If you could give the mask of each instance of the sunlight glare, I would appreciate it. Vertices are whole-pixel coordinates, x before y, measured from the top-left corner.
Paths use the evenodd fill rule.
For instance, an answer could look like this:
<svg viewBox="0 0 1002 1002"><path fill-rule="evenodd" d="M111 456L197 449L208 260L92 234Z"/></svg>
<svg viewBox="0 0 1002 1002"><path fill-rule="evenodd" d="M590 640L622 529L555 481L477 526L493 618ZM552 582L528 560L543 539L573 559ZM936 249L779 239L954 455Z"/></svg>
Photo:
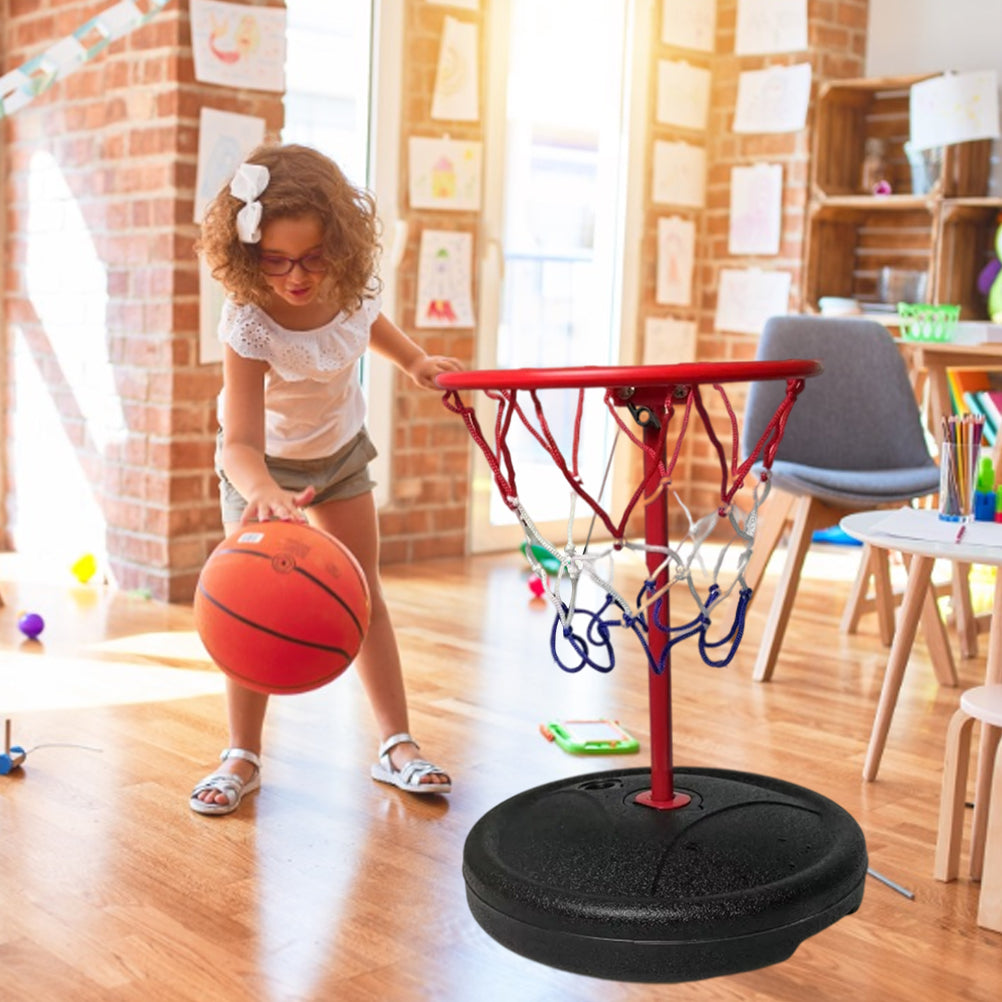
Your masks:
<svg viewBox="0 0 1002 1002"><path fill-rule="evenodd" d="M180 671L176 668L132 662L114 662L103 660L89 660L80 656L67 657L47 652L43 658L34 653L6 650L4 658L5 679L4 712L8 714L146 703L223 694L225 677L218 670Z"/></svg>
<svg viewBox="0 0 1002 1002"><path fill-rule="evenodd" d="M71 562L87 551L104 560L106 525L72 438L75 421L79 423L78 437L90 443L99 456L128 432L109 353L107 328L108 278L82 210L53 155L40 150L31 159L28 174L28 215L26 225L25 282L39 330L13 327L16 396L12 434L18 518L15 537L18 550L41 559Z"/></svg>
<svg viewBox="0 0 1002 1002"><path fill-rule="evenodd" d="M32 157L28 179L29 212L27 221L26 284L31 302L50 344L67 387L86 424L87 434L102 453L111 441L125 436L127 430L122 405L115 385L114 370L109 354L107 333L108 279L82 211L55 159L47 152L38 152Z"/></svg>

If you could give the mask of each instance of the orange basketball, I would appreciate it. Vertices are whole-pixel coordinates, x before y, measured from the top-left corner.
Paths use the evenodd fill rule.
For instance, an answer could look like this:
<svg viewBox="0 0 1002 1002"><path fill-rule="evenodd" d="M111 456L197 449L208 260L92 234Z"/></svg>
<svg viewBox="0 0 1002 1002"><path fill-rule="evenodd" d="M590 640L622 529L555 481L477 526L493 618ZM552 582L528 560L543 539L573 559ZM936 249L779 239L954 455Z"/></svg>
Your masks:
<svg viewBox="0 0 1002 1002"><path fill-rule="evenodd" d="M194 623L209 654L223 671L244 686L265 693L297 693L320 687L341 675L357 655L369 625L370 597L364 573L352 554L332 535L301 523L272 521L247 524L224 540L213 551L201 572L194 600Z"/></svg>

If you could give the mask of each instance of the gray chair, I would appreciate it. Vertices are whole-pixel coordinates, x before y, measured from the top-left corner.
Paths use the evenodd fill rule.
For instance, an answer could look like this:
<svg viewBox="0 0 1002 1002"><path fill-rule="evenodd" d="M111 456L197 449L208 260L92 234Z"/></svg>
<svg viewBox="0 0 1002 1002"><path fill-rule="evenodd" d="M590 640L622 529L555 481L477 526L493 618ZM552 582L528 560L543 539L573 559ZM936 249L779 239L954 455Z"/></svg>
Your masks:
<svg viewBox="0 0 1002 1002"><path fill-rule="evenodd" d="M852 512L912 503L939 490L939 471L926 442L919 409L901 354L884 326L872 320L807 316L784 316L769 318L761 335L756 359L810 358L820 360L825 371L807 381L788 422L771 471L772 490L759 515L753 554L745 578L755 590L789 520L793 519L786 560L754 667L754 679L765 682L771 678L790 617L802 569L815 530L836 526L843 516ZM882 640L889 645L893 632L893 606L886 552L866 548L851 603L856 620L871 577L875 582ZM742 440L749 447L760 438L786 390L783 382L761 381L749 386ZM928 615L943 627L930 595ZM935 624L926 618L927 638Z"/></svg>

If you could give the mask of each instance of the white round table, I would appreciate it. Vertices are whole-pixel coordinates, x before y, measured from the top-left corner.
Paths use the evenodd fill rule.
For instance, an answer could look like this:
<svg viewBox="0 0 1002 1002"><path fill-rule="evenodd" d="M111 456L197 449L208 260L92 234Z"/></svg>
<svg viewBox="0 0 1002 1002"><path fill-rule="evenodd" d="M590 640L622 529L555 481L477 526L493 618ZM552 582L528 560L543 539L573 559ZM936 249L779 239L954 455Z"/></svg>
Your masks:
<svg viewBox="0 0 1002 1002"><path fill-rule="evenodd" d="M886 531L889 517L896 513L880 510L855 513L842 518L840 525L847 534L874 547L911 555L906 586L887 664L863 771L864 780L871 781L876 777L898 695L936 560L949 560L956 563L1002 566L1002 524L974 529L976 522L964 536L985 535L989 540L998 532L998 544L971 541L966 538L956 541L957 527L941 522L933 508L906 512L909 523L917 527L916 537ZM995 587L988 646L985 684L1002 684L1002 588ZM978 807L989 802L987 787L991 776L988 744L981 741L971 843L984 840L988 815ZM926 531L948 535L946 539L919 538Z"/></svg>

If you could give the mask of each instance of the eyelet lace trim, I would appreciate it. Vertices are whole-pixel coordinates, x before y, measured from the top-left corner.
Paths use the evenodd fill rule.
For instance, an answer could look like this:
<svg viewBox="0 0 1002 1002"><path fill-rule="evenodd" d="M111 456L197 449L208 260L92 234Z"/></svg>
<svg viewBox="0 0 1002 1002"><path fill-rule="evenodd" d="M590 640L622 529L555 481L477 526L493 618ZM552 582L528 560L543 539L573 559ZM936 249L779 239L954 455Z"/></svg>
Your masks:
<svg viewBox="0 0 1002 1002"><path fill-rule="evenodd" d="M365 300L360 308L351 314L341 313L329 323L314 330L292 331L278 325L253 304L238 305L229 300L225 302L220 322L220 340L228 344L242 357L266 361L281 378L292 381L308 379L327 380L355 363L368 347L370 326L380 311L380 303L377 297Z"/></svg>

